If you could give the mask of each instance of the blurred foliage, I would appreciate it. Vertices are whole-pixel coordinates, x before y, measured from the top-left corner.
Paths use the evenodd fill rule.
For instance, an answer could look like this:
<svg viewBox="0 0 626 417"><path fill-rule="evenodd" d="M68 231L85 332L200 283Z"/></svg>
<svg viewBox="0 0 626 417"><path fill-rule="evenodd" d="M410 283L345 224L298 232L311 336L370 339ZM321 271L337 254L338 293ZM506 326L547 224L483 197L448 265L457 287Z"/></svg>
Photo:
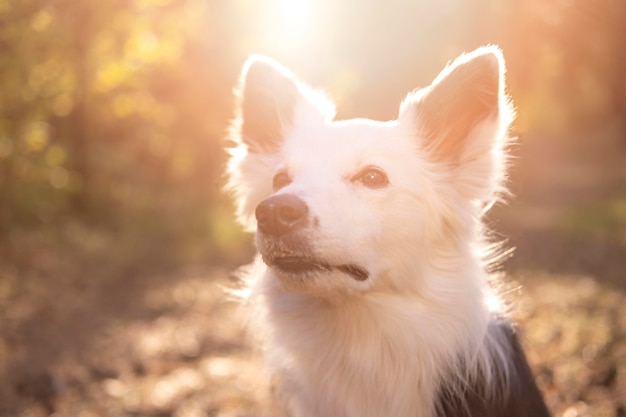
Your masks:
<svg viewBox="0 0 626 417"><path fill-rule="evenodd" d="M399 102L409 88L427 84L444 63L461 52L486 43L500 43L509 62L508 81L519 111L517 128L523 132L548 131L558 135L611 120L626 120L626 7L622 0L533 0L525 2L486 0L431 2L369 1L366 7L355 0L342 2L297 0L237 1L199 0L0 0L0 239L22 231L73 219L136 231L149 241L167 244L195 239L227 250L242 238L232 227L228 204L221 197L224 137L232 111L232 93L241 64L249 53L259 52L274 56L313 84L326 86L339 104L340 116L364 115L377 118L393 118Z"/></svg>
<svg viewBox="0 0 626 417"><path fill-rule="evenodd" d="M111 1L107 2L43 1L0 1L0 92L0 170L1 231L9 233L16 228L51 223L69 216L80 216L87 220L152 232L148 239L178 235L208 234L207 210L218 191L220 142L230 110L230 84L208 51L217 40L206 27L211 5L205 2L172 2L164 0Z"/></svg>
<svg viewBox="0 0 626 417"><path fill-rule="evenodd" d="M558 220L557 225L567 232L573 233L584 238L594 237L597 239L607 239L609 236L614 238L623 245L626 245L626 197L622 197L605 201L599 201L587 206L573 208L569 210Z"/></svg>

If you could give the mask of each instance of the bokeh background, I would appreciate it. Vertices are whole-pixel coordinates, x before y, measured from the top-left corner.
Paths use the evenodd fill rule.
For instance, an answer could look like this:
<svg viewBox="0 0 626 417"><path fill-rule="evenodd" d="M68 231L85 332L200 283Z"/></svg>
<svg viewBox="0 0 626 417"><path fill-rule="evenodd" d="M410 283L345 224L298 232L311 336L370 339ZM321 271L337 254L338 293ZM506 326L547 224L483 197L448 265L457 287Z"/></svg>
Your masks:
<svg viewBox="0 0 626 417"><path fill-rule="evenodd" d="M233 112L233 93L242 63L250 53L266 53L294 70L302 79L325 90L337 102L339 117L395 118L401 98L410 90L427 85L444 65L459 54L485 44L500 44L508 64L507 83L517 108L515 158L510 184L516 198L488 218L495 234L517 250L502 266L509 273L513 298L530 357L551 409L562 416L626 416L626 3L622 0L457 0L427 1L233 0L0 0L0 416L263 416L265 379L234 306L221 287L234 285L230 272L253 257L252 240L233 223L232 204L222 193L227 127Z"/></svg>

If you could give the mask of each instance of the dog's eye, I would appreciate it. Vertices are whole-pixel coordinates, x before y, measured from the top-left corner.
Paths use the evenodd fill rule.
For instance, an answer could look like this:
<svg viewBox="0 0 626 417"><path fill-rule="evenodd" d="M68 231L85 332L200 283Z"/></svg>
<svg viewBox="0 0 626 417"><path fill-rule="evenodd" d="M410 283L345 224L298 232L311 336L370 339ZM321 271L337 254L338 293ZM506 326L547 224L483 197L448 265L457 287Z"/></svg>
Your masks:
<svg viewBox="0 0 626 417"><path fill-rule="evenodd" d="M289 176L285 171L281 171L276 174L273 178L273 189L276 191L284 187L292 182L291 178Z"/></svg>
<svg viewBox="0 0 626 417"><path fill-rule="evenodd" d="M377 167L370 166L365 168L352 178L352 181L359 181L364 185L369 188L382 188L388 185L389 181L387 176L385 172L381 169Z"/></svg>

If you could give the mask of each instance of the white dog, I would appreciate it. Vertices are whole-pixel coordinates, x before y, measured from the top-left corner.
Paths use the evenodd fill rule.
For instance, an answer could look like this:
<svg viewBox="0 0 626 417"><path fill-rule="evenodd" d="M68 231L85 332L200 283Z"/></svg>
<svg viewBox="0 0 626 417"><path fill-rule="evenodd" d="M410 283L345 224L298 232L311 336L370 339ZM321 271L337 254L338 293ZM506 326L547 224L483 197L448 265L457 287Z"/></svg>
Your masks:
<svg viewBox="0 0 626 417"><path fill-rule="evenodd" d="M494 259L494 245L487 242L481 217L504 190L507 134L514 113L505 93L503 60L498 47L484 47L456 59L427 87L410 93L401 105L397 121L380 122L363 119L334 121L334 105L322 94L305 85L279 64L258 55L249 59L242 72L237 117L230 136L235 143L228 168L230 189L237 198L239 221L254 231L260 256L248 280L248 301L254 308L252 327L266 348L268 363L279 378L281 390L294 417L401 417L467 416L538 417L549 416L512 326L501 311L493 310L495 296L487 267Z"/></svg>

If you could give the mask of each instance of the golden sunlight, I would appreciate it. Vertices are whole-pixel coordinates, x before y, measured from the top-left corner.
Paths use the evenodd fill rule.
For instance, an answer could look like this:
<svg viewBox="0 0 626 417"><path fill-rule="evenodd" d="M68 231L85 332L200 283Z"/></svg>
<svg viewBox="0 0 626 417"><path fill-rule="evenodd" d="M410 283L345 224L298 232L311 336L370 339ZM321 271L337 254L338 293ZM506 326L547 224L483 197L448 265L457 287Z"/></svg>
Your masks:
<svg viewBox="0 0 626 417"><path fill-rule="evenodd" d="M307 26L309 14L310 14L310 0L277 0L277 8L282 19L285 28L289 29L290 32L296 32Z"/></svg>
<svg viewBox="0 0 626 417"><path fill-rule="evenodd" d="M312 0L274 0L271 4L267 11L269 17L265 22L263 31L266 35L266 39L267 45L271 45L279 49L289 49L301 43L304 39L312 27L314 11Z"/></svg>

